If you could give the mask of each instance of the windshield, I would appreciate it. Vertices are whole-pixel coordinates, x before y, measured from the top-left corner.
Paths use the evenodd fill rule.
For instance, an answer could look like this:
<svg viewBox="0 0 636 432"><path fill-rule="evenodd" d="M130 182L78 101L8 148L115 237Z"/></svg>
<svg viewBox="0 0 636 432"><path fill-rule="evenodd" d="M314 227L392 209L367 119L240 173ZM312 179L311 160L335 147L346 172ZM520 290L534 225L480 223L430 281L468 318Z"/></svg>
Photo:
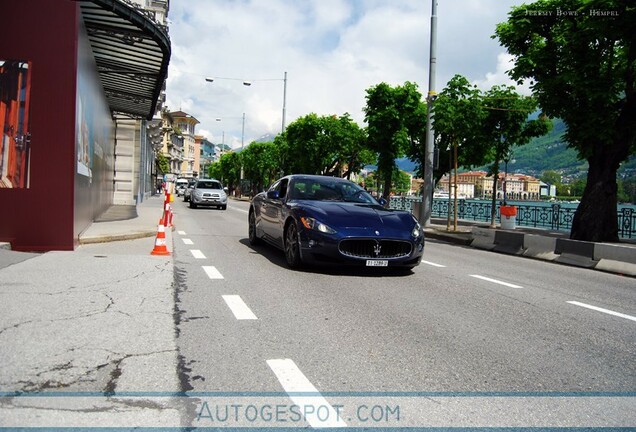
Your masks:
<svg viewBox="0 0 636 432"><path fill-rule="evenodd" d="M223 188L221 184L219 182L215 181L199 181L196 187L199 189L216 189L218 190Z"/></svg>
<svg viewBox="0 0 636 432"><path fill-rule="evenodd" d="M326 201L336 201L369 204L378 204L376 200L364 189L357 184L344 180L336 178L329 178L321 179L311 178L303 179L301 178L294 181L290 194L290 199L303 200Z"/></svg>

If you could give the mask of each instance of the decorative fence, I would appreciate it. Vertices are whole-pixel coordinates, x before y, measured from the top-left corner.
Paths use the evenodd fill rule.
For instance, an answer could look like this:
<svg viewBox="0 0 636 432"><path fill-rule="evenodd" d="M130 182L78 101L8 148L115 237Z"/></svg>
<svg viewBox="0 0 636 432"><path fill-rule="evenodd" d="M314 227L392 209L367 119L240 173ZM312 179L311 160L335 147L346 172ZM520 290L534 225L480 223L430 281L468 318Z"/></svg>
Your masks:
<svg viewBox="0 0 636 432"><path fill-rule="evenodd" d="M516 225L562 231L570 231L577 206L555 203L536 203L520 204L516 201L517 210ZM492 204L491 201L470 200L460 199L458 203L458 220L485 222L490 222ZM618 209L617 213L620 238L629 239L636 238L636 208L625 206ZM421 197L391 197L390 208L413 212L415 203L421 203ZM438 218L447 218L449 213L449 203L447 199L433 199L431 217ZM500 223L500 215L499 206L497 203L496 218ZM451 218L453 215L454 205L451 201L450 210Z"/></svg>

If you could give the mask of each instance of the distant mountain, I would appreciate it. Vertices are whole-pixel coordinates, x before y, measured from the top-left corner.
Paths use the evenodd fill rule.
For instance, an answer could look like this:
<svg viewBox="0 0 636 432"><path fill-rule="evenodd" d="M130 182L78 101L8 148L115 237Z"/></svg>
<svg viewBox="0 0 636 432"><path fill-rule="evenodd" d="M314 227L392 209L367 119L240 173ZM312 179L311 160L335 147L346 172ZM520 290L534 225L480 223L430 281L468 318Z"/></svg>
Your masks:
<svg viewBox="0 0 636 432"><path fill-rule="evenodd" d="M267 133L254 140L254 142L259 143L269 142L273 142L276 136L276 135L269 133Z"/></svg>
<svg viewBox="0 0 636 432"><path fill-rule="evenodd" d="M526 174L539 177L546 171L550 170L558 172L565 178L574 178L586 176L588 168L587 161L578 159L576 150L567 147L564 137L566 126L561 119L556 119L550 132L544 136L532 139L528 144L514 147L512 160L508 165L509 172ZM636 177L636 155L634 155L623 164L618 172L621 177ZM404 157L395 161L401 170L411 173L415 171L415 163ZM488 171L489 166L473 167L473 169ZM504 163L501 163L500 170L504 171Z"/></svg>

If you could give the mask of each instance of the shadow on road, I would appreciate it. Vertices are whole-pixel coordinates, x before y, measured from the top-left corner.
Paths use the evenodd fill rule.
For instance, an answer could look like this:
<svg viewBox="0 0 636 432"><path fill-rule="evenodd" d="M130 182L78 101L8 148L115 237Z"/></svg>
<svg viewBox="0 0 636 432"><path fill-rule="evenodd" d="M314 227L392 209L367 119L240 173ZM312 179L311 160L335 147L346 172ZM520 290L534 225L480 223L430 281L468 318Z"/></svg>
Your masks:
<svg viewBox="0 0 636 432"><path fill-rule="evenodd" d="M283 251L267 244L262 244L258 246L251 246L248 238L244 238L238 241L251 250L251 253L258 254L266 258L273 264L279 267L288 269L289 272L297 271L310 274L312 273L325 275L342 276L370 277L374 278L383 277L402 277L414 274L412 270L394 267L384 268L377 268L352 266L333 264L311 265L304 265L298 270L288 268Z"/></svg>

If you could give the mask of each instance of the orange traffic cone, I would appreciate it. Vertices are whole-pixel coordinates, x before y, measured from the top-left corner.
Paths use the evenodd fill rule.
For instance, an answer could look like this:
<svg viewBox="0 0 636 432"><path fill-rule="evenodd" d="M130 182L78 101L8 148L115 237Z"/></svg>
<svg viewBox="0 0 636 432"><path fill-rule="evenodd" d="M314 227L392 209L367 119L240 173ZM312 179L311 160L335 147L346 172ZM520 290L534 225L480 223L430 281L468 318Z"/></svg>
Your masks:
<svg viewBox="0 0 636 432"><path fill-rule="evenodd" d="M159 222L157 235L156 237L154 249L152 250L151 255L171 255L167 248L166 243L165 230L162 219Z"/></svg>

